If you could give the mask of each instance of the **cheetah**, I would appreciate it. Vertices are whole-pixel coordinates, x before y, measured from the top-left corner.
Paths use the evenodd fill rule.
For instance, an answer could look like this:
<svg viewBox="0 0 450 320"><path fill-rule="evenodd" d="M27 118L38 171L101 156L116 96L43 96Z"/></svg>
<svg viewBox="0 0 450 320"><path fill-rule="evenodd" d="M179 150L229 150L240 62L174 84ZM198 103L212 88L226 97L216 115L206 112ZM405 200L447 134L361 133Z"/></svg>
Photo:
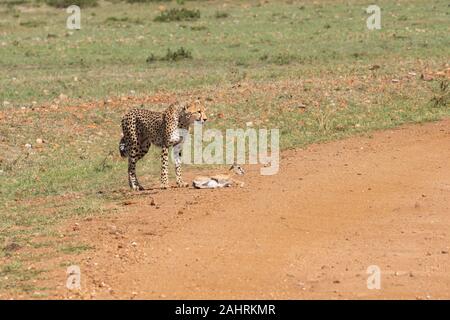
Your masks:
<svg viewBox="0 0 450 320"><path fill-rule="evenodd" d="M183 136L180 129L188 130L193 123L197 121L203 124L207 119L205 108L200 99L190 102L171 104L165 111L160 112L143 109L134 109L130 111L123 117L121 122L123 134L119 144L119 149L120 153L123 158L128 157L128 179L130 187L134 190L144 190L138 181L136 174L136 165L137 161L144 157L152 144L161 148L161 188L164 189L168 188L168 175L169 147L174 147L175 156L175 166L176 182L178 187L186 187L189 185L183 181L181 174L181 164Z"/></svg>

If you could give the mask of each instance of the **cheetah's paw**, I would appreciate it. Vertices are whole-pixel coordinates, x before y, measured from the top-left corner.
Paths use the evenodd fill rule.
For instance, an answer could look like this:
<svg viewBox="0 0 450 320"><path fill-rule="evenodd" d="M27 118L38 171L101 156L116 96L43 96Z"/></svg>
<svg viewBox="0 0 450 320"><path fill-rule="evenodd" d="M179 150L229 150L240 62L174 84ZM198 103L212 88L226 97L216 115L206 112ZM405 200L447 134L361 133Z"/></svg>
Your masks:
<svg viewBox="0 0 450 320"><path fill-rule="evenodd" d="M163 182L160 186L161 189L168 189L169 187L169 185L164 183Z"/></svg>
<svg viewBox="0 0 450 320"><path fill-rule="evenodd" d="M189 186L189 184L183 181L179 181L178 183L177 181L177 187L181 188L185 188Z"/></svg>
<svg viewBox="0 0 450 320"><path fill-rule="evenodd" d="M132 186L133 191L142 191L145 189L140 185L136 185Z"/></svg>

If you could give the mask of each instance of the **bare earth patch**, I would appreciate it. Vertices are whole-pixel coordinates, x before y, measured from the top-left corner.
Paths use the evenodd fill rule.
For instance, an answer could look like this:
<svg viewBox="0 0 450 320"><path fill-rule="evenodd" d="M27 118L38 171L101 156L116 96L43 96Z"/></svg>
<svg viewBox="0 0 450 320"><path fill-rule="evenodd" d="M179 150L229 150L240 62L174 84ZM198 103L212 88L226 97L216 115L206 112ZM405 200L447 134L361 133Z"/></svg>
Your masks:
<svg viewBox="0 0 450 320"><path fill-rule="evenodd" d="M447 163L450 156L450 120L443 121L421 125L413 125L376 133L371 137L360 137L324 144L314 144L303 150L291 150L283 153L279 175L261 177L257 166L248 167L244 177L245 187L216 190L175 189L161 191L156 189L146 191L142 194L130 193L127 201L118 202L119 212L112 215L72 220L58 231L64 236L94 246L76 257L81 269L81 291L66 290L66 255L45 263L62 266L51 271L42 285L49 288L49 298L169 298L179 299L234 298L287 298L292 299L315 298L397 298L412 299L449 298L450 276L449 264L450 236L449 232L450 174ZM367 268L371 265L378 265L382 271L380 291L366 289ZM189 179L196 173L186 169Z"/></svg>

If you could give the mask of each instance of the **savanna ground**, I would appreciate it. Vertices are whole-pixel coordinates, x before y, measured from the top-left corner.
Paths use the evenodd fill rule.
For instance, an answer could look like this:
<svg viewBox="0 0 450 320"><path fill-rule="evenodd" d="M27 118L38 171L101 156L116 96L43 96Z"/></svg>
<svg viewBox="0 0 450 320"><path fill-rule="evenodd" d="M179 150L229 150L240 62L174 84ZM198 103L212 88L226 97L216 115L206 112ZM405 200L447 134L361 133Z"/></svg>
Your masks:
<svg viewBox="0 0 450 320"><path fill-rule="evenodd" d="M104 297L113 298L167 298L264 297L311 298L354 297L409 298L448 297L448 185L448 121L390 131L398 125L442 120L449 116L449 6L447 1L376 1L382 12L382 30L369 31L366 26L368 1L152 1L137 3L99 1L97 6L81 7L81 30L66 30L67 13L42 1L1 1L0 7L0 298ZM127 191L126 164L117 154L121 116L134 105L162 109L170 102L199 96L207 101L209 120L205 128L245 128L249 121L256 128L280 128L283 156L279 175L264 179L257 174L258 169L249 166L244 188L202 192L191 189L162 191L154 189L139 194ZM159 174L158 150L152 150L137 168L144 186L157 187ZM379 263L386 272L387 289L375 292L365 289L366 266ZM79 264L82 272L82 291L72 292L65 289L66 267ZM161 22L154 19L173 7L201 12L187 20ZM222 172L226 166L185 167L186 176L192 178L196 172Z"/></svg>

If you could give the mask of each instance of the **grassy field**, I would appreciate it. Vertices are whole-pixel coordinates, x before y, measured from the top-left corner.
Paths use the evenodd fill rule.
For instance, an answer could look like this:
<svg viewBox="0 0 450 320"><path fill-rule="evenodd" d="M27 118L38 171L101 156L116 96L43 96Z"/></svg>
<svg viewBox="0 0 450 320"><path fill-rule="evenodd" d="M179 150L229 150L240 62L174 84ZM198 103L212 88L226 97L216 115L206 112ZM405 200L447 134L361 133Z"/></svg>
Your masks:
<svg viewBox="0 0 450 320"><path fill-rule="evenodd" d="M35 263L62 254L74 259L73 253L92 249L89 245L71 242L56 232L56 226L70 218L113 213L121 209L114 205L127 198L126 163L118 157L117 146L120 137L120 117L130 107L142 104L161 110L170 101L197 96L207 99L210 119L207 128L240 128L250 121L257 127L280 128L282 148L302 147L314 143L396 126L405 123L436 120L450 114L448 82L450 49L449 1L377 1L382 11L382 30L369 31L366 26L366 1L320 1L152 1L132 4L119 1L100 1L97 6L81 8L81 30L66 30L67 14L64 9L49 7L42 1L1 1L0 6L0 177L0 292L45 292L45 288L36 288L32 280L45 276L45 269L29 267ZM158 152L154 149L139 166L144 185L156 184L159 174ZM182 21L154 21L172 8L201 13Z"/></svg>

